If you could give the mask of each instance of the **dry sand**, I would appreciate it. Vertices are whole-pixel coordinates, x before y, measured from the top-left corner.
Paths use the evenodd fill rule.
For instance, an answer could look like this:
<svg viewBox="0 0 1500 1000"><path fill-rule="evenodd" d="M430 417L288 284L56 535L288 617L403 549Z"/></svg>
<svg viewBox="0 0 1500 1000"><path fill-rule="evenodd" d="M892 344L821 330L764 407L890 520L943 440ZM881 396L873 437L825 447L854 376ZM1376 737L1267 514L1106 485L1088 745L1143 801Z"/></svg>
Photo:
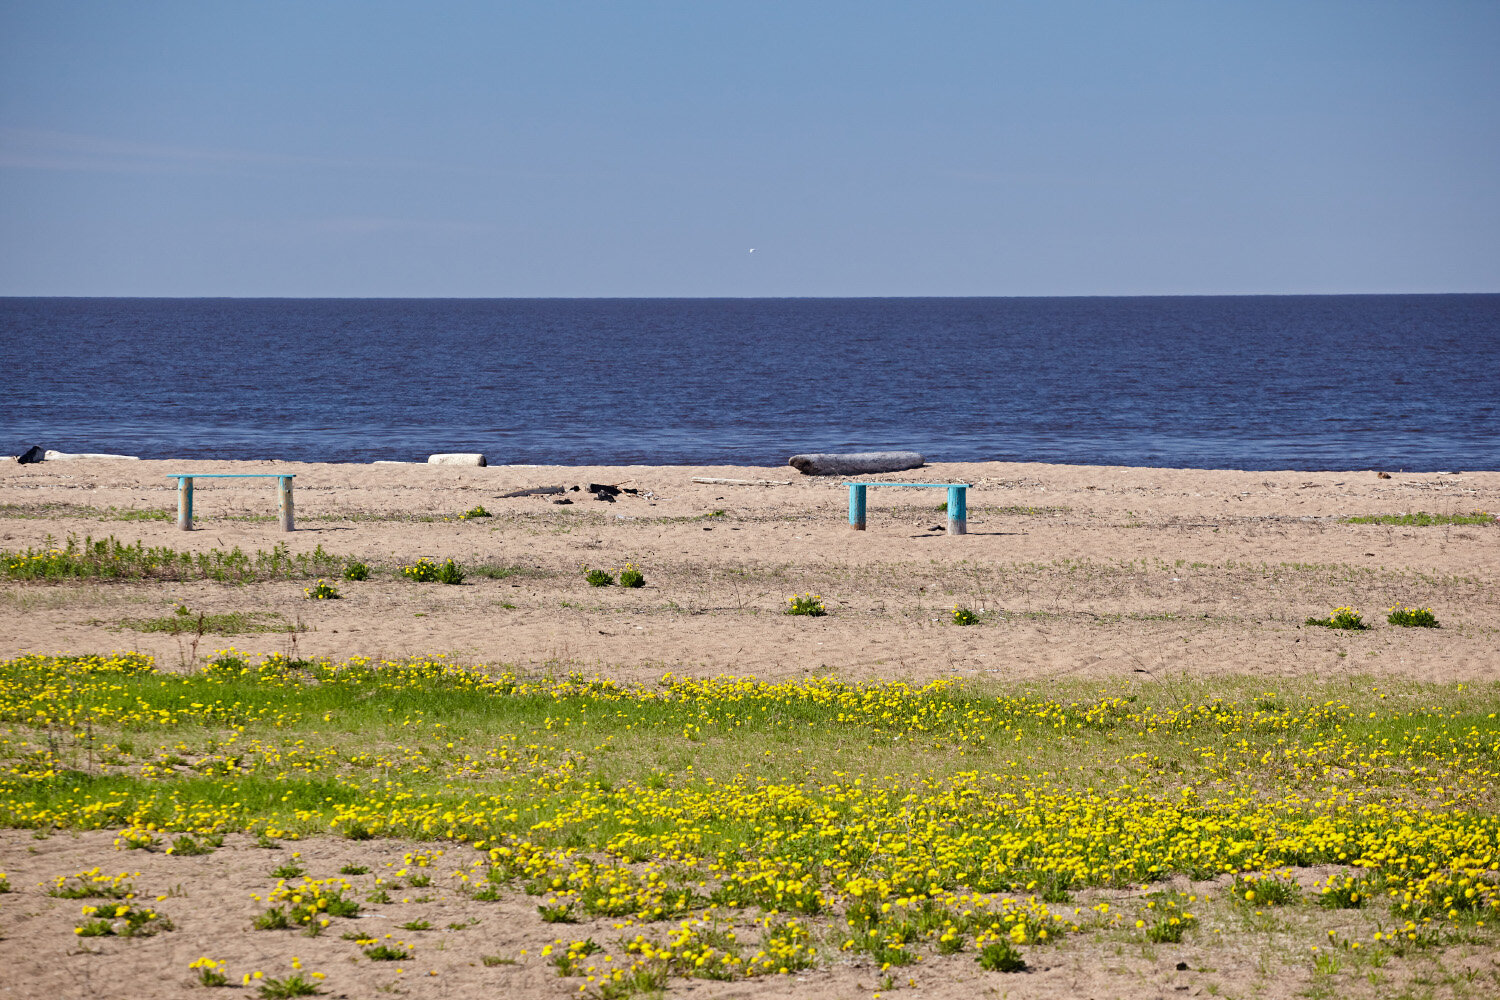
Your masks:
<svg viewBox="0 0 1500 1000"><path fill-rule="evenodd" d="M465 661L644 678L675 672L783 677L823 671L851 678L977 676L1036 681L1247 675L1490 681L1500 678L1500 525L1405 527L1340 523L1348 515L1500 511L1500 473L1246 472L1011 464L948 464L873 479L971 482L969 535L945 536L938 490L871 489L868 531L850 531L840 481L804 478L787 468L354 466L271 463L82 461L0 468L0 548L12 551L84 534L200 551L216 548L324 550L386 567L424 556L521 570L500 580L471 575L463 586L419 585L385 575L341 586L344 600L307 602L302 581L230 586L208 583L0 584L0 653L142 649L169 667L223 646L334 657L451 653ZM480 955L536 952L554 937L527 898L478 905L438 878L427 899L376 907L364 927L427 918L435 930L394 935L421 942L416 963L348 963L349 943L247 930L270 869L285 859L241 836L203 859L112 852L108 833L34 840L28 831L0 831L0 866L18 892L0 899L0 997L192 997L188 962L206 953L279 976L293 953L329 975L332 996L567 997L578 989L539 963L484 967ZM970 960L900 971L898 998L1236 996L1263 977L1264 950L1168 948L1157 958L1100 940L1049 949L1043 963L1021 977L982 973ZM138 881L184 929L141 941L74 939L78 903L47 897L38 883L94 866L143 872ZM870 965L845 964L797 976L728 984L673 981L672 997L870 997L880 977ZM199 481L197 531L180 533L171 522L122 519L121 511L176 510L172 471L296 472L297 532L278 531L270 480ZM165 615L180 603L200 612L275 612L306 631L192 639L123 629L121 620ZM323 840L299 845L315 876L355 861L381 872L414 845ZM500 498L513 489L593 483L639 489L607 504L589 496ZM1300 627L1305 618L1347 603L1376 626L1355 634ZM586 586L581 567L615 568L634 562L649 581L640 591ZM1384 624L1384 609L1398 601L1435 607L1442 630L1397 629ZM788 594L812 590L824 596L832 614L810 622L780 615ZM1454 953L1443 960L1487 978L1500 970L1496 955ZM1309 986L1304 960L1261 995L1291 997ZM956 602L987 612L981 628L955 628L945 617ZM771 488L693 484L699 476L792 480ZM615 935L607 921L566 928L569 937ZM440 873L467 862L466 849L449 846ZM456 520L478 504L493 518Z"/></svg>
<svg viewBox="0 0 1500 1000"><path fill-rule="evenodd" d="M1496 678L1500 528L1484 525L1413 527L1339 523L1346 516L1421 511L1446 514L1500 510L1500 473L1410 474L1200 471L989 463L936 465L920 471L921 481L970 481L968 536L943 534L942 490L871 489L867 532L847 527L846 491L837 480L801 477L791 470L735 467L493 468L174 462L72 462L0 468L0 548L15 550L90 533L188 550L314 548L389 566L424 556L523 569L507 579L470 578L462 587L420 586L385 575L342 587L343 601L308 603L300 580L231 587L208 583L69 586L3 585L0 595L0 656L29 651L140 649L171 665L191 656L189 640L120 630L121 619L161 616L179 603L210 613L273 611L306 628L295 636L298 653L336 657L451 653L465 660L655 676L666 670L771 677L826 670L850 677L984 675L1013 679L1236 674L1374 674L1432 680ZM169 522L100 519L106 510L176 510L172 471L269 471L296 472L297 532L279 532L270 480L200 480L196 531L182 534ZM565 507L547 497L499 498L516 488L620 483L644 492L607 503L576 492ZM1357 636L1298 627L1305 618L1345 604L1358 607L1377 628ZM641 590L587 587L580 567L618 567L640 565L649 584ZM1444 630L1385 628L1384 609L1397 602L1434 606ZM780 615L788 594L821 593L833 613L811 624ZM990 612L984 628L956 629L945 621L955 602ZM236 647L258 653L289 648L286 634L234 636ZM793 480L789 486L749 487L694 484L701 477ZM495 516L461 522L456 516L478 504ZM232 641L206 636L197 652Z"/></svg>

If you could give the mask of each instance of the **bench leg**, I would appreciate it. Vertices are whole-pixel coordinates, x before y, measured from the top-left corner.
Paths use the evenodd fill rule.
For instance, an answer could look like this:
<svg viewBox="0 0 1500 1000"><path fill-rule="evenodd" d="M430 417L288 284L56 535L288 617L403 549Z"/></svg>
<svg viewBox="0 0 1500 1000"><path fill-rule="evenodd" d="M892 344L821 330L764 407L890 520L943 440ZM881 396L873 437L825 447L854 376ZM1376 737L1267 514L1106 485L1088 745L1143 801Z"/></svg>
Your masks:
<svg viewBox="0 0 1500 1000"><path fill-rule="evenodd" d="M867 488L865 485L851 484L849 488L849 524L852 529L862 531L866 529L866 492Z"/></svg>
<svg viewBox="0 0 1500 1000"><path fill-rule="evenodd" d="M947 511L948 515L947 534L952 535L959 535L966 534L967 529L966 486L949 486L948 491Z"/></svg>
<svg viewBox="0 0 1500 1000"><path fill-rule="evenodd" d="M177 525L181 531L192 531L193 511L193 496L194 484L193 477L179 477L179 497Z"/></svg>
<svg viewBox="0 0 1500 1000"><path fill-rule="evenodd" d="M294 530L293 486L291 477L280 477L278 489L278 509L282 531L290 532Z"/></svg>

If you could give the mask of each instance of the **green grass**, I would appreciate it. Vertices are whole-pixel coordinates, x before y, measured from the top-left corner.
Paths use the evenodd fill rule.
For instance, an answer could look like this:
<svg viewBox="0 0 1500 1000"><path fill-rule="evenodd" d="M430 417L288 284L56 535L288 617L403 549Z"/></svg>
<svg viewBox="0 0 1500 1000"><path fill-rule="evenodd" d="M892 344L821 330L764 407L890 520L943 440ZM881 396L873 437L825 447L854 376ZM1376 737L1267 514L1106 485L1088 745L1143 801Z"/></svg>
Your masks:
<svg viewBox="0 0 1500 1000"><path fill-rule="evenodd" d="M221 659L197 673L158 673L138 657L25 657L0 663L0 825L53 829L120 828L171 835L268 831L276 837L398 838L483 845L490 867L473 869L467 891L476 902L533 893L537 918L556 927L630 915L651 935L712 906L731 919L769 912L823 922L821 947L838 952L848 920L860 924L853 949L891 966L959 952L996 969L1032 955L1043 926L1058 936L1092 887L1157 886L1109 900L1127 919L1117 930L1144 946L1174 946L1225 922L1267 921L1254 910L1273 904L1298 919L1399 923L1404 899L1434 921L1431 940L1495 941L1453 879L1500 850L1500 684L1429 685L1365 678L1328 682L1219 677L1211 681L859 684L824 678L778 683L667 678L640 687L577 675L547 678L459 668L440 658L391 663ZM1035 912L1015 948L977 937L987 927L936 897L973 892L1031 895L1055 916ZM1353 873L1379 890L1356 908L1265 879L1312 866ZM761 940L781 935L788 969L813 961L794 928L772 921ZM1210 904L1159 889L1164 878L1219 879ZM299 926L294 914L273 906L257 919L268 930ZM408 958L410 947L391 940L369 958ZM391 900L386 888L364 884L356 891L370 902ZM1492 897L1494 876L1479 868L1480 902ZM423 931L428 921L408 912L402 930ZM95 763L96 745L118 763Z"/></svg>
<svg viewBox="0 0 1500 1000"><path fill-rule="evenodd" d="M146 633L187 634L206 634L226 636L262 633L289 633L306 630L274 612L235 612L215 614L193 612L179 613L153 618L128 618L119 620L118 627Z"/></svg>
<svg viewBox="0 0 1500 1000"><path fill-rule="evenodd" d="M176 511L172 509L142 509L110 507L106 508L60 503L44 503L32 505L12 504L0 504L0 518L42 519L59 518L84 518L96 520L169 522L176 520Z"/></svg>
<svg viewBox="0 0 1500 1000"><path fill-rule="evenodd" d="M81 542L73 534L59 547L49 538L40 549L0 551L0 575L9 580L55 582L72 579L185 581L201 579L237 583L337 575L345 561L326 552L320 545L311 553L294 554L283 544L249 554L236 547L227 551L215 548L203 553L180 551L164 546L147 547L143 542L125 543L111 536L97 541L88 535Z"/></svg>
<svg viewBox="0 0 1500 1000"><path fill-rule="evenodd" d="M1422 512L1415 512L1406 514L1374 515L1353 516L1342 518L1340 523L1359 524L1375 524L1400 526L1475 525L1496 524L1496 515L1480 511L1470 514L1433 514Z"/></svg>
<svg viewBox="0 0 1500 1000"><path fill-rule="evenodd" d="M465 567L466 572L472 576L498 580L505 579L516 576L529 576L538 575L536 571L528 567L518 565L497 563L480 563L475 565Z"/></svg>

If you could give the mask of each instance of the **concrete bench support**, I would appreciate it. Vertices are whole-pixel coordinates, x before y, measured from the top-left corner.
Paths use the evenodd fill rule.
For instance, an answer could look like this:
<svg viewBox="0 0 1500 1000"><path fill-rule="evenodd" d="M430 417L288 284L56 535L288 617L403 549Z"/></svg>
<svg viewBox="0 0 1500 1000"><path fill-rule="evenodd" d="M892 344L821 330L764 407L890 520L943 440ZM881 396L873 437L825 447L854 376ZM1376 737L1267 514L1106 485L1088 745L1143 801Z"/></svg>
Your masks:
<svg viewBox="0 0 1500 1000"><path fill-rule="evenodd" d="M180 531L192 531L194 511L194 481L198 478L224 479L229 478L274 478L278 480L278 518L282 531L295 531L293 496L293 474L169 474L170 478L178 479L178 511L177 526Z"/></svg>
<svg viewBox="0 0 1500 1000"><path fill-rule="evenodd" d="M928 488L943 488L947 490L947 534L960 535L967 533L967 494L968 484L937 483L863 482L845 483L849 488L849 523L852 530L866 530L867 518L867 487L872 486L898 486Z"/></svg>
<svg viewBox="0 0 1500 1000"><path fill-rule="evenodd" d="M178 476L178 510L177 527L184 532L192 530L193 509L194 476Z"/></svg>

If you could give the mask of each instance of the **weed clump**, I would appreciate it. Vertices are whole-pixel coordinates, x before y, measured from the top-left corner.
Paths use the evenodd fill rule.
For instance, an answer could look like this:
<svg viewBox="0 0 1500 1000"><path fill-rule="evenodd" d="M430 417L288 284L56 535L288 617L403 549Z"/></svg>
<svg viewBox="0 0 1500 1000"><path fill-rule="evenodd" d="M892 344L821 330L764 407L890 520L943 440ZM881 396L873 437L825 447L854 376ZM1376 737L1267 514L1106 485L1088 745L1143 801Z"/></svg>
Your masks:
<svg viewBox="0 0 1500 1000"><path fill-rule="evenodd" d="M1295 903L1300 896L1300 888L1294 880L1275 874L1236 876L1230 888L1231 899L1239 903L1252 906L1279 906Z"/></svg>
<svg viewBox="0 0 1500 1000"><path fill-rule="evenodd" d="M225 973L225 963L204 956L189 964L190 969L196 970L199 984L206 987L223 987L228 985L228 979Z"/></svg>
<svg viewBox="0 0 1500 1000"><path fill-rule="evenodd" d="M1026 967L1026 963L1012 941L1005 937L998 937L985 943L979 947L976 960L982 969L989 971L1007 973L1023 971Z"/></svg>
<svg viewBox="0 0 1500 1000"><path fill-rule="evenodd" d="M645 577L633 563L628 563L619 573L619 586L626 588L639 588L645 586Z"/></svg>
<svg viewBox="0 0 1500 1000"><path fill-rule="evenodd" d="M1137 923L1137 927L1143 930L1147 940L1153 943L1180 943L1185 932L1197 925L1197 917L1184 908L1184 904L1196 902L1197 896L1189 896L1184 899L1179 892L1156 893L1147 903L1147 911Z"/></svg>
<svg viewBox="0 0 1500 1000"><path fill-rule="evenodd" d="M615 584L615 579L613 574L606 570L600 569L586 569L584 576L586 581L590 586L597 587L611 586Z"/></svg>
<svg viewBox="0 0 1500 1000"><path fill-rule="evenodd" d="M1388 610L1387 620L1389 624L1405 627L1438 628L1439 624L1431 607L1424 608L1410 607L1398 604Z"/></svg>
<svg viewBox="0 0 1500 1000"><path fill-rule="evenodd" d="M1310 617L1306 620L1305 625L1344 630L1366 630L1370 627L1362 621L1362 615L1351 607L1336 607L1327 618Z"/></svg>
<svg viewBox="0 0 1500 1000"><path fill-rule="evenodd" d="M401 567L401 573L413 581L420 583L437 582L453 585L461 583L465 576L463 569L451 557L440 564L426 557L420 557L415 564Z"/></svg>
<svg viewBox="0 0 1500 1000"><path fill-rule="evenodd" d="M465 520L479 518L487 518L492 516L481 504L458 516L460 520Z"/></svg>
<svg viewBox="0 0 1500 1000"><path fill-rule="evenodd" d="M362 562L355 561L347 564L343 571L342 576L345 580L354 581L363 581L369 579L370 571L368 565Z"/></svg>
<svg viewBox="0 0 1500 1000"><path fill-rule="evenodd" d="M326 600L339 599L340 595L336 587L320 578L313 587L304 588L304 592L309 600Z"/></svg>
<svg viewBox="0 0 1500 1000"><path fill-rule="evenodd" d="M955 625L966 626L977 624L979 621L979 616L975 611L967 607L955 605L952 611L952 620Z"/></svg>
<svg viewBox="0 0 1500 1000"><path fill-rule="evenodd" d="M164 915L132 903L123 902L82 907L82 913L87 919L75 927L75 934L81 937L119 936L124 937L144 937L175 929L172 921Z"/></svg>
<svg viewBox="0 0 1500 1000"><path fill-rule="evenodd" d="M210 834L197 837L190 834L184 834L175 838L165 853L175 856L195 856L208 855L223 845L224 837L220 834Z"/></svg>
<svg viewBox="0 0 1500 1000"><path fill-rule="evenodd" d="M1361 908L1369 901L1372 894L1376 890L1371 876L1356 876L1345 873L1331 876L1323 884L1315 886L1319 891L1315 901L1320 905L1332 909L1354 909Z"/></svg>
<svg viewBox="0 0 1500 1000"><path fill-rule="evenodd" d="M822 598L818 595L809 592L801 595L794 594L788 598L789 606L785 613L789 615L794 615L818 617L826 615L827 611Z"/></svg>

